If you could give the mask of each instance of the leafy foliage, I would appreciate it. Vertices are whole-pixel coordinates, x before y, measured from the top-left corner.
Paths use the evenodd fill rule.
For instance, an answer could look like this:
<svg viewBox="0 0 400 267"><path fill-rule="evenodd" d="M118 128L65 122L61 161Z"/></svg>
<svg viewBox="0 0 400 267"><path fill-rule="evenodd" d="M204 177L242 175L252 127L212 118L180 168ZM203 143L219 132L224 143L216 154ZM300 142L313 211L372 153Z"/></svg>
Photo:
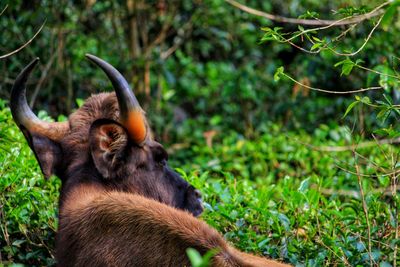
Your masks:
<svg viewBox="0 0 400 267"><path fill-rule="evenodd" d="M56 209L58 201L59 179L53 179L45 181L33 155L23 136L13 122L9 109L5 107L5 102L0 100L0 162L2 163L0 169L0 225L1 229L0 242L0 261L9 262L19 262L31 265L50 265L54 264L54 258L52 254L52 250L54 246L54 234L57 227L56 214Z"/></svg>
<svg viewBox="0 0 400 267"><path fill-rule="evenodd" d="M170 158L172 166L180 166L179 172L203 193L206 209L203 219L223 233L227 239L241 249L298 264L315 265L340 264L345 261L352 265L364 265L369 263L366 235L367 230L354 169L356 162L350 151L331 153L316 150L311 147L343 145L361 140L353 139L347 128L322 126L315 130L313 134L289 132L284 136L281 132L281 126L271 124L253 141L233 132L215 136L212 147L207 146L204 139L193 140L190 148L174 151ZM2 218L1 255L3 261L19 262L31 265L49 265L55 262L51 253L53 248L56 210L59 183L57 177L44 182L35 159L11 118L10 113L3 100L1 112L1 139L5 141L0 154L3 164L1 168L1 210ZM398 212L394 208L399 198L387 194L386 188L390 187L391 177L377 169L376 164L388 172L392 167L386 160L384 154L399 153L397 148L385 145L378 149L373 146L359 151L369 155L362 165L362 173L369 176L363 178L363 185L369 210L374 261L383 264L393 261L393 247L397 240L394 236L395 219ZM192 255L192 261L201 266L208 261Z"/></svg>
<svg viewBox="0 0 400 267"><path fill-rule="evenodd" d="M85 1L77 3L65 0L54 3L47 1L5 1L9 6L1 17L0 26L4 31L0 40L0 53L11 51L33 35L46 19L45 27L28 48L0 63L1 71L0 98L9 99L10 85L20 69L35 56L42 58L39 70L33 73L32 80L42 82L36 89L37 83L28 90L29 99L38 110L47 110L54 118L61 114L68 114L76 107L75 98L86 99L90 94L109 89L108 83L101 72L92 67L84 58L84 53L93 53L107 60L126 75L147 108L149 115L156 125L168 125L167 129L174 128L171 119L178 110L183 111L186 117L196 119L206 127L209 118L217 115L226 118L223 122L225 128L246 132L246 136L251 136L260 121L279 121L288 128L303 127L310 132L322 122L339 120L352 97L334 97L309 92L284 78L275 84L273 77L276 68L284 65L286 72L314 84L320 84L330 90L337 90L362 87L367 79L366 74L353 70L349 75L340 77L340 69L332 70L331 66L338 62L330 50L311 57L290 46L274 42L259 44L262 37L261 29L275 29L278 35L284 32L283 25L274 25L266 19L250 16L221 0L189 1L167 1L171 4L163 7L158 4L159 0L146 1L146 5L141 6L139 20L146 24L145 30L141 35L148 36L148 43L155 38L164 24L169 25L168 35L153 47L148 54L133 55L129 32L130 16L127 6L129 1ZM323 5L318 1L261 1L248 0L246 4L264 11L292 17L308 14L312 17L320 16L338 18L352 14L363 14L379 1L328 1ZM391 65L398 49L396 39L398 28L395 24L387 31L376 30L375 37L360 54L360 59L380 67ZM351 32L339 44L345 47L359 47L372 23L367 22ZM150 65L149 73L150 81L148 93L142 87L146 62ZM324 37L310 32L310 38L314 43L325 42ZM155 130L158 136L174 137L174 132L166 134L160 127ZM365 125L376 125L376 121L364 115ZM379 74L370 74L368 80L372 83L379 79ZM351 9L356 4L368 4L369 8ZM170 48L177 49L169 57L164 55ZM331 10L342 10L339 13L331 15ZM300 33L309 29L296 29ZM351 121L353 114L345 119ZM301 45L301 41L296 40L296 44ZM160 118L155 114L164 114ZM141 38L138 43L145 43ZM371 110L365 109L367 115Z"/></svg>
<svg viewBox="0 0 400 267"><path fill-rule="evenodd" d="M400 263L397 251L399 243L399 194L397 190L399 147L383 142L365 139L368 133L374 133L374 138L398 138L399 94L398 56L399 44L398 1L388 2L381 15L352 26L322 29L276 24L262 18L250 16L220 0L186 1L56 1L4 1L9 5L0 19L0 55L13 50L35 33L46 18L46 26L31 45L16 55L0 62L1 75L0 98L9 99L10 85L22 67L35 55L43 58L39 70L34 73L29 88L29 99L37 109L44 109L61 121L89 95L110 88L104 76L84 61L84 53L93 53L109 61L127 76L146 109L157 138L169 147L172 166L176 166L181 174L203 192L206 210L202 217L240 249L282 260L300 266L362 266L371 265L390 266ZM21 134L13 123L5 101L0 99L0 264L52 265L59 184L57 177L44 182L34 157ZM264 11L289 17L342 19L348 16L367 14L382 2L373 0L350 0L327 1L323 4L318 0L261 1L249 0L245 4ZM341 92L366 87L382 87L382 91L369 91L355 96L343 95L329 95L311 90L316 85L329 91ZM188 256L194 266L207 266L210 254L201 255L189 249ZM130 30L137 22L144 24L134 39ZM140 12L129 10L132 2L141 3ZM50 119L45 113L39 112L40 117ZM373 29L373 37L365 41Z"/></svg>

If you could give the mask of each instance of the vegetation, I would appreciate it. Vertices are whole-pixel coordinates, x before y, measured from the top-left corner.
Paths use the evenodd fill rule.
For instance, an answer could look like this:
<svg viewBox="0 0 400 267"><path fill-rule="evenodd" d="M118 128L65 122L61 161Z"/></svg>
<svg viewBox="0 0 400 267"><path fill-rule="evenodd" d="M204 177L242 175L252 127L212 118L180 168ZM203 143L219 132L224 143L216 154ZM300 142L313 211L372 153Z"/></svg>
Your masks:
<svg viewBox="0 0 400 267"><path fill-rule="evenodd" d="M250 0L240 2L251 8L282 16L315 21L319 18L341 21L348 16L369 15L356 23L338 27L301 25L278 22L245 12L223 0L181 1L82 1L78 3L67 1L19 1L10 1L0 18L0 28L4 30L0 39L0 55L6 55L29 40L45 21L45 26L30 44L16 54L0 60L0 160L0 264L52 265L57 212L59 180L55 177L45 181L33 155L11 117L7 101L13 80L22 67L36 55L42 58L41 70L32 76L30 102L38 110L45 110L53 117L61 120L81 104L88 95L110 88L103 75L84 61L84 53L93 53L109 61L128 77L146 109L156 136L169 150L171 164L203 193L206 208L202 218L222 233L238 248L274 258L299 266L395 266L400 264L398 252L399 238L398 148L394 143L399 142L398 103L398 56L399 44L398 1L322 1L317 0L261 1ZM193 266L205 266L204 262L195 251L189 250ZM39 111L40 118L50 119L46 112Z"/></svg>

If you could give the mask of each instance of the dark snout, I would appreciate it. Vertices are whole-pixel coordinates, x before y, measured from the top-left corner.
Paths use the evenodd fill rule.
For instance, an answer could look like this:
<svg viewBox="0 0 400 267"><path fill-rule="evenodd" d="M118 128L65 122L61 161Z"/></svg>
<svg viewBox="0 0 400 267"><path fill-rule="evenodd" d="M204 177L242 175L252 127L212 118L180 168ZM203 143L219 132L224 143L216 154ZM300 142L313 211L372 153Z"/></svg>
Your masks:
<svg viewBox="0 0 400 267"><path fill-rule="evenodd" d="M199 190L194 188L192 185L189 185L187 189L186 196L186 204L184 208L185 209L192 213L193 215L197 217L198 216L203 212L203 208L201 194Z"/></svg>
<svg viewBox="0 0 400 267"><path fill-rule="evenodd" d="M201 195L200 191L195 188L181 177L179 174L173 171L167 164L164 169L167 183L170 186L171 190L170 194L173 194L172 201L171 205L177 208L185 210L189 212L195 216L199 216L203 211Z"/></svg>

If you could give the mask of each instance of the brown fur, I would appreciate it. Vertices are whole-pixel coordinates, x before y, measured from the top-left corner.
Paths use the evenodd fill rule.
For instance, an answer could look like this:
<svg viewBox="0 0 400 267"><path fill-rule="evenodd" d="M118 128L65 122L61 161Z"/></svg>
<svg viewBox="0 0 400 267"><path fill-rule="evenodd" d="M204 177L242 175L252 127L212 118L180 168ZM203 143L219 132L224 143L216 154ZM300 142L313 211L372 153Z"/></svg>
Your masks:
<svg viewBox="0 0 400 267"><path fill-rule="evenodd" d="M86 100L82 107L69 116L69 130L59 142L60 149L62 153L62 159L58 160L59 164L53 168L55 173L63 181L61 190L60 207L62 207L65 197L69 192L82 183L97 184L107 190L115 190L136 193L159 201L172 206L189 210L198 215L202 210L199 195L192 186L191 186L166 166L166 172L157 161L157 153L167 154L161 145L149 138L141 148L131 143L124 127L113 124L100 125L98 130L90 131L96 121L104 118L117 122L120 116L117 99L115 93L101 93L92 96ZM46 145L39 156L49 158L45 152L50 148ZM103 161L103 154L113 155L112 159ZM105 140L105 130L111 132L110 140ZM108 174L113 177L104 177ZM98 164L93 167L93 162ZM106 169L109 164L111 169Z"/></svg>
<svg viewBox="0 0 400 267"><path fill-rule="evenodd" d="M69 131L62 141L62 146L73 153L70 157L72 159L78 158L78 160L75 164L80 164L79 159L81 156L81 152L88 150L89 140L89 130L92 123L98 119L106 118L118 121L119 115L119 110L117 100L115 93L100 93L92 96L86 100L83 106L69 116ZM71 169L74 168L74 164L67 166Z"/></svg>
<svg viewBox="0 0 400 267"><path fill-rule="evenodd" d="M191 246L203 254L212 249L218 249L219 253L212 258L213 266L286 266L280 263L240 252L228 245L216 231L184 210L198 216L202 211L199 193L164 163L167 158L166 152L160 144L148 138L143 146L137 146L130 141L125 128L118 123L119 110L115 93L102 93L89 98L82 107L70 115L67 130L62 138L56 140L33 132L29 133L31 145L46 176L56 173L62 180L62 185L60 197L59 230L57 234L56 260L60 266L190 266L185 250Z"/></svg>
<svg viewBox="0 0 400 267"><path fill-rule="evenodd" d="M69 194L64 207L60 214L61 218L57 243L57 257L59 266L191 266L186 254L186 248L194 248L203 254L212 249L217 249L218 253L212 260L212 265L217 267L238 266L290 266L278 262L237 251L226 243L220 234L203 222L197 219L188 213L147 198L134 194L119 192L105 192L100 187L83 185Z"/></svg>

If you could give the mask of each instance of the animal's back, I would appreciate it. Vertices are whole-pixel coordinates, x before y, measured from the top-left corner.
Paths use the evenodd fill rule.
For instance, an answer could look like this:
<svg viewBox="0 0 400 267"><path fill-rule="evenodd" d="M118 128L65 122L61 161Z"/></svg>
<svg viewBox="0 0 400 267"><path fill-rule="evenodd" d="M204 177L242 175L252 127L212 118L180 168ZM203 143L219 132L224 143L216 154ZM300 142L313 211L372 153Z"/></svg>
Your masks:
<svg viewBox="0 0 400 267"><path fill-rule="evenodd" d="M203 254L212 249L219 251L212 261L212 266L288 266L274 261L240 252L229 246L219 233L202 221L185 212L139 195L120 192L106 192L94 186L83 186L71 193L60 214L60 223L57 242L57 259L59 266L191 266L185 252L188 247L194 248Z"/></svg>
<svg viewBox="0 0 400 267"><path fill-rule="evenodd" d="M202 252L225 245L224 241L216 231L186 212L178 210L138 195L119 192L103 192L96 188L90 187L82 187L71 194L60 214L60 224L57 243L57 258L59 266L179 266L190 265L185 251L188 247L192 247Z"/></svg>

